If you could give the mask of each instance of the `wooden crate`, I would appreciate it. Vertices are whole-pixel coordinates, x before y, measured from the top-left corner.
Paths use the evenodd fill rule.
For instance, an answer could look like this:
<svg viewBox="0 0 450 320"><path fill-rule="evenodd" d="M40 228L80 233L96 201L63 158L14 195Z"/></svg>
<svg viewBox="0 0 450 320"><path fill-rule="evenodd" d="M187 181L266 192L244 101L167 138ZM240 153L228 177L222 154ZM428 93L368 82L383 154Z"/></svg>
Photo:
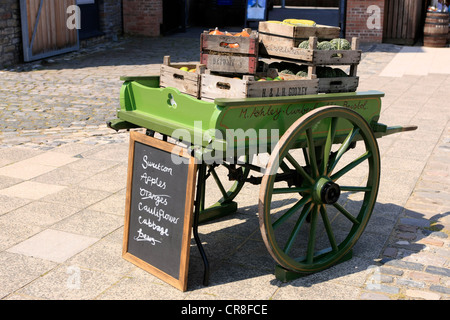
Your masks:
<svg viewBox="0 0 450 320"><path fill-rule="evenodd" d="M344 71L341 72L347 76L331 77L323 77L324 74L317 68L329 68L338 69L334 66L315 66L308 64L297 63L289 61L289 62L277 59L262 59L267 68L276 69L280 75L286 76L283 72L282 74L283 69L289 69L296 73L295 69L299 70L303 69L307 74L306 79L318 79L318 93L327 93L350 92L356 91L359 83L359 77L357 77L357 65L350 65L349 74ZM303 65L303 68L299 67Z"/></svg>
<svg viewBox="0 0 450 320"><path fill-rule="evenodd" d="M206 65L208 69L215 72L232 73L255 74L257 70L258 62L258 52L259 48L258 33L250 29L246 29L250 36L251 37L245 37L226 35L210 35L208 31L204 31L201 35L200 47L201 47L200 59L201 63Z"/></svg>
<svg viewBox="0 0 450 320"><path fill-rule="evenodd" d="M321 39L328 39L339 38L340 32L340 28L336 27L321 25L316 25L315 27L307 26L297 26L261 21L258 28L259 38L262 43L276 47L284 47L289 48L298 46L300 42L311 37L315 37Z"/></svg>
<svg viewBox="0 0 450 320"><path fill-rule="evenodd" d="M322 78L318 78L319 87L318 90L319 93L330 93L349 92L353 92L357 89L359 82L359 77L348 76L350 77L342 77Z"/></svg>
<svg viewBox="0 0 450 320"><path fill-rule="evenodd" d="M278 75L277 70L269 70L268 73L254 75L244 75L242 79L206 73L202 74L201 87L201 99L211 101L217 98L240 98L263 97L291 96L311 94L318 94L318 80L298 77L294 75L283 75L285 80L279 81L257 81L257 76L267 75L273 77Z"/></svg>
<svg viewBox="0 0 450 320"><path fill-rule="evenodd" d="M273 56L304 61L307 62L318 65L334 65L351 64L360 63L362 51L358 50L359 42L357 37L352 38L351 49L349 50L320 50L316 48L319 41L317 37L309 37L309 49L298 48L298 44L295 46L290 45L286 47L284 39L281 42L277 39L273 37L268 37L268 38L261 34L260 39L260 51L262 56Z"/></svg>
<svg viewBox="0 0 450 320"><path fill-rule="evenodd" d="M315 66L310 69L313 74L317 77L319 84L318 93L330 93L351 92L355 92L359 84L359 78L357 75L357 64L350 65L349 73L345 76L339 77L321 77L321 74L316 69L324 66Z"/></svg>
<svg viewBox="0 0 450 320"><path fill-rule="evenodd" d="M198 98L200 97L201 79L200 75L204 72L206 67L199 63L195 64L189 63L170 63L170 56L165 56L162 64L160 68L160 87L173 87L177 89L181 92L192 96ZM196 72L191 72L180 70L181 67L187 67L190 69L196 69Z"/></svg>

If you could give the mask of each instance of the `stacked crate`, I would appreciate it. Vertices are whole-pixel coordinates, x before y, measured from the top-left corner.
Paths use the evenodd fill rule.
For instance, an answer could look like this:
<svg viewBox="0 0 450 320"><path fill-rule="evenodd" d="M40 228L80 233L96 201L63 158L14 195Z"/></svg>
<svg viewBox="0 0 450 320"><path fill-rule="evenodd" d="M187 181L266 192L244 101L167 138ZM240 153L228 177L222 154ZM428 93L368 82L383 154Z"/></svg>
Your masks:
<svg viewBox="0 0 450 320"><path fill-rule="evenodd" d="M318 50L318 40L339 38L340 28L325 26L304 27L266 22L260 22L258 32L250 29L244 29L246 36L237 36L227 33L215 34L214 30L208 30L203 32L200 37L200 61L194 64L190 63L170 63L170 57L165 57L160 72L160 87L173 87L198 99L211 101L217 98L246 98L290 96L323 93L355 91L358 85L357 66L361 58L361 53L358 49L358 40L353 38L351 50ZM290 62L302 67L308 72L300 74L290 74L282 73L283 68L274 68L274 63L282 61ZM322 68L339 67L346 65L350 66L349 73L345 74L341 69L339 77L322 77L321 72ZM308 38L308 49L298 48L299 43Z"/></svg>
<svg viewBox="0 0 450 320"><path fill-rule="evenodd" d="M266 64L259 62L259 33L250 29L243 29L249 36L220 35L210 34L211 30L204 32L201 36L201 63L205 64L207 68L205 73L201 77L201 99L211 101L217 98L235 98L266 97L309 94L316 94L318 89L318 82L294 76L289 76L279 77L277 70L269 70ZM263 81L268 78L277 80L271 81Z"/></svg>
<svg viewBox="0 0 450 320"><path fill-rule="evenodd" d="M259 43L258 32L252 30L248 28L243 30L249 35L248 37L229 35L226 33L222 35L215 34L211 34L211 30L202 32L200 40L200 59L201 63L206 65L209 70L215 72L242 74L255 74L258 66L258 55Z"/></svg>
<svg viewBox="0 0 450 320"><path fill-rule="evenodd" d="M361 59L361 52L358 48L358 39L353 37L350 50L318 50L318 42L339 38L340 28L320 25L314 26L297 26L263 21L259 23L260 55L270 58L286 59L307 66L307 77L311 79L319 78L319 93L346 92L356 91L358 85L359 79L357 75L357 67ZM348 74L336 77L321 77L319 70L323 70L326 68L339 68L340 70L343 66L349 69ZM305 40L309 41L309 45L307 49L297 47Z"/></svg>
<svg viewBox="0 0 450 320"><path fill-rule="evenodd" d="M182 63L171 63L170 56L164 56L163 63L160 68L160 87L172 87L177 88L181 92L192 96L196 98L200 98L201 78L201 74L205 72L206 66L199 63L196 64L180 62ZM181 69L186 67L187 71L183 69Z"/></svg>

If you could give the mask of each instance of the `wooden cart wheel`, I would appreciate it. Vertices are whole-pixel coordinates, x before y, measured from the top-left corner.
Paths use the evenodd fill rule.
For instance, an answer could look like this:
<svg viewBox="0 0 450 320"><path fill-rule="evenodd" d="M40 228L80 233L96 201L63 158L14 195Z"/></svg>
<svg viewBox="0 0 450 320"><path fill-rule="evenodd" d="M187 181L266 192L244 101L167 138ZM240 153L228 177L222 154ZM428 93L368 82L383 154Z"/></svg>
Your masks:
<svg viewBox="0 0 450 320"><path fill-rule="evenodd" d="M214 182L213 183L218 190L219 190L222 197L215 203L209 206L210 208L225 204L230 202L237 196L244 185L247 177L250 171L249 169L244 167L237 166L234 171L241 177L237 177L236 181L230 185L228 185L220 177L224 175L217 174L217 170L224 169L229 170L230 165L224 162L220 167L215 167L212 165L208 166L208 172L212 177Z"/></svg>
<svg viewBox="0 0 450 320"><path fill-rule="evenodd" d="M283 135L272 153L260 188L259 215L261 233L268 251L279 265L286 269L301 273L312 273L330 267L344 257L356 243L367 224L375 204L379 185L380 161L378 146L372 130L364 119L357 113L349 109L337 106L328 106L316 109L299 118ZM287 187L274 186L277 173L289 171L294 172L294 183ZM354 141L364 141L356 146ZM307 216L311 223L305 223Z"/></svg>

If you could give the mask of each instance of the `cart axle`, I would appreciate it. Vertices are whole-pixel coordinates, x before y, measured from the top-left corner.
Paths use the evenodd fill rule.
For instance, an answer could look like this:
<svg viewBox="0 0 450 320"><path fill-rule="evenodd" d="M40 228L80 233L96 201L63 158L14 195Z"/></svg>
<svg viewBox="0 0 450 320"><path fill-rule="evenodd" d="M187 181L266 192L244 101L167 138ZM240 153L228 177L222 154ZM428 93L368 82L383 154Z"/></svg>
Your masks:
<svg viewBox="0 0 450 320"><path fill-rule="evenodd" d="M328 204L332 204L336 203L340 196L341 191L339 185L331 181L329 181L322 187L321 194L321 199L323 203Z"/></svg>

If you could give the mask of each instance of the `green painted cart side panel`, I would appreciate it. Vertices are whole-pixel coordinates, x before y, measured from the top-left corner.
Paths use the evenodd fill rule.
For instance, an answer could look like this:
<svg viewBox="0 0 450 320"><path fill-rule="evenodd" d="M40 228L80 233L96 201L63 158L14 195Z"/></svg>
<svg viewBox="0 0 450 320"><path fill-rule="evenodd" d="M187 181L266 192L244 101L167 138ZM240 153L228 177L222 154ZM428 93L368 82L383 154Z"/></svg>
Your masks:
<svg viewBox="0 0 450 320"><path fill-rule="evenodd" d="M121 77L124 82L120 94L120 104L121 108L118 113L118 118L124 121L190 142L197 146L207 147L213 141L217 142L214 148L221 144L224 149L229 148L228 144L235 148L237 144L244 148L253 145L270 144L272 139L277 139L300 117L306 113L319 107L330 105L336 105L346 107L356 111L369 123L377 123L381 110L381 98L384 94L378 91L359 92L282 97L235 99L217 99L213 102L203 101L182 93L174 88L159 88L159 77ZM244 141L233 140L233 144L225 142L227 130L235 133L239 131L244 132ZM320 123L313 130L315 137L320 139L320 135L327 132L328 123ZM337 132L345 136L351 126L343 120L339 122ZM276 135L272 135L273 130L278 130Z"/></svg>
<svg viewBox="0 0 450 320"><path fill-rule="evenodd" d="M220 113L219 108L212 102L207 102L196 99L188 95L181 94L179 90L174 88L159 88L159 81L155 83L151 86L140 81L126 81L122 86L120 94L120 104L121 108L118 113L118 117L122 120L168 135L173 136L174 130L178 129L178 132L191 134L191 141L198 141L209 128L214 128L216 120ZM201 137L194 137L194 133L199 133Z"/></svg>

